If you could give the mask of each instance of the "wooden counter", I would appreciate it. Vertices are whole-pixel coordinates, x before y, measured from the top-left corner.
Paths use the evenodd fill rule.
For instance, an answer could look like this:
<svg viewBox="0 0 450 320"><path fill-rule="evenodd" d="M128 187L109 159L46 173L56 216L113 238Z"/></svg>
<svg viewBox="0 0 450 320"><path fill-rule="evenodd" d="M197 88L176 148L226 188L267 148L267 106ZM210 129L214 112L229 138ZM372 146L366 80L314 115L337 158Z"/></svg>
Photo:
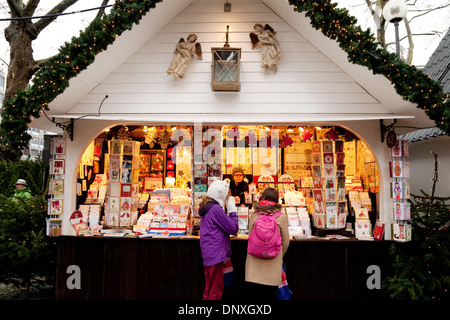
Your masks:
<svg viewBox="0 0 450 320"><path fill-rule="evenodd" d="M78 237L62 236L57 238L58 254L56 298L60 300L87 299L142 300L201 300L204 286L203 267L198 238L185 239L175 238L140 238ZM380 267L382 280L388 275L390 268L389 248L392 242L381 241L334 240L312 240L292 241L284 258L289 286L293 293L292 300L352 300L385 299L382 290L369 290L366 285L367 278L371 275L366 272L369 265L376 265ZM235 285L225 290L224 299L246 299L244 275L247 240L235 239L232 243L232 261L235 273ZM72 273L67 273L67 268L71 265L77 265L81 272L81 289L69 289L65 283Z"/></svg>

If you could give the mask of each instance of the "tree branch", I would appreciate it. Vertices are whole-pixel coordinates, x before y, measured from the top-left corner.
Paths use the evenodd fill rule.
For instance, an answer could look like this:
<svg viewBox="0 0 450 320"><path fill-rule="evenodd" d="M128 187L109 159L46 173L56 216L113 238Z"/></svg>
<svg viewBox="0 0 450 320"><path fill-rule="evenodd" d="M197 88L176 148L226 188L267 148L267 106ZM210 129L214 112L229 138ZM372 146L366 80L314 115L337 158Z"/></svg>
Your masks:
<svg viewBox="0 0 450 320"><path fill-rule="evenodd" d="M62 0L62 1L49 11L46 15L62 13L63 12L68 8L77 2L79 0ZM38 20L38 21L33 24L33 26L37 33L38 34L46 27L58 17L56 16L50 16L52 17L42 18Z"/></svg>
<svg viewBox="0 0 450 320"><path fill-rule="evenodd" d="M437 10L443 9L450 6L450 2L449 4L444 5L429 9L425 10L417 10L418 12L421 11L425 11L422 13L414 16L408 21L410 22L414 19L420 17Z"/></svg>
<svg viewBox="0 0 450 320"><path fill-rule="evenodd" d="M11 10L11 16L14 17L23 17L23 9L20 7L18 2L13 0L7 0L8 5Z"/></svg>
<svg viewBox="0 0 450 320"><path fill-rule="evenodd" d="M25 17L29 17L33 15L36 9L39 4L40 0L29 0L25 7L23 11Z"/></svg>
<svg viewBox="0 0 450 320"><path fill-rule="evenodd" d="M95 18L95 19L100 18L102 17L105 11L105 8L101 8L98 12ZM101 6L103 7L107 5L109 1L110 0L103 0Z"/></svg>

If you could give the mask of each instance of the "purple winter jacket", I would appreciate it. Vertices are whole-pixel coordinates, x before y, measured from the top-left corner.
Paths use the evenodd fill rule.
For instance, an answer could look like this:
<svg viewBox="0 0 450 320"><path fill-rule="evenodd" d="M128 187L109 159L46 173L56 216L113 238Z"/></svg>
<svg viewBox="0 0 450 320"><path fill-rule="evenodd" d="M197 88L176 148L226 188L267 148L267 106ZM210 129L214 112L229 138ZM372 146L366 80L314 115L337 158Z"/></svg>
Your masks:
<svg viewBox="0 0 450 320"><path fill-rule="evenodd" d="M232 212L227 215L223 208L215 201L211 201L198 210L201 217L200 228L200 245L204 266L211 266L226 261L231 255L230 238L230 234L235 235L238 231L238 218L236 212Z"/></svg>

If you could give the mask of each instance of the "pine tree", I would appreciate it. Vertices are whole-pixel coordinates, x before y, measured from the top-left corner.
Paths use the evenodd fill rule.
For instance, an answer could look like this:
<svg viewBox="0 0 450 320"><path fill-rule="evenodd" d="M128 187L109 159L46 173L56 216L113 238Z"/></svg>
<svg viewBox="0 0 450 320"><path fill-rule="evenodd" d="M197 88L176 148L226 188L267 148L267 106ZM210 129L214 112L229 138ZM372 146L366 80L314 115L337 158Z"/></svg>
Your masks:
<svg viewBox="0 0 450 320"><path fill-rule="evenodd" d="M30 286L34 283L35 285L53 283L56 271L56 246L53 239L46 235L47 200L45 191L40 191L40 193L32 195L29 199L17 199L0 194L0 282L13 284L20 288L20 299L28 299ZM27 180L34 184L32 176L28 176Z"/></svg>
<svg viewBox="0 0 450 320"><path fill-rule="evenodd" d="M433 153L435 165L432 190L430 195L421 190L422 195L410 195L413 199L409 201L411 205L412 241L405 243L394 243L389 251L394 259L394 276L386 278L386 288L391 298L402 300L445 300L449 298L450 270L449 248L450 232L449 226L450 218L450 197L435 196L438 180L438 167L437 154Z"/></svg>

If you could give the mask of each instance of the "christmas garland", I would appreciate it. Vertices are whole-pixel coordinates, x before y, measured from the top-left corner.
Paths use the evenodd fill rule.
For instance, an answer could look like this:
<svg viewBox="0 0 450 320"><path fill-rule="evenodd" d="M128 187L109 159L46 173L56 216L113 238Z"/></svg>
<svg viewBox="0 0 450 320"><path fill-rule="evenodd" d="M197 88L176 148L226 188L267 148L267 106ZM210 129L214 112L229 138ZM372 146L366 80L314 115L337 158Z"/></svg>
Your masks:
<svg viewBox="0 0 450 320"><path fill-rule="evenodd" d="M27 127L34 117L39 118L41 109L48 110L48 104L69 86L69 80L77 75L94 61L97 54L105 50L119 36L125 31L132 29L134 24L138 24L142 17L161 0L122 0L115 3L110 13L102 18L94 20L85 31L61 47L58 54L41 66L35 75L32 86L17 93L15 99L5 102L1 113L2 119L0 126L0 139L3 149L20 155L23 148L27 147L31 136L26 133ZM304 12L311 21L311 25L330 39L335 39L348 56L350 62L367 67L375 74L382 74L390 80L397 93L423 110L435 122L437 127L450 134L450 108L449 95L444 93L440 84L413 66L409 66L398 58L396 54L388 53L386 49L380 47L369 30L363 31L356 23L356 19L350 15L346 9L338 9L336 3L332 3L328 0L288 0L296 12Z"/></svg>

